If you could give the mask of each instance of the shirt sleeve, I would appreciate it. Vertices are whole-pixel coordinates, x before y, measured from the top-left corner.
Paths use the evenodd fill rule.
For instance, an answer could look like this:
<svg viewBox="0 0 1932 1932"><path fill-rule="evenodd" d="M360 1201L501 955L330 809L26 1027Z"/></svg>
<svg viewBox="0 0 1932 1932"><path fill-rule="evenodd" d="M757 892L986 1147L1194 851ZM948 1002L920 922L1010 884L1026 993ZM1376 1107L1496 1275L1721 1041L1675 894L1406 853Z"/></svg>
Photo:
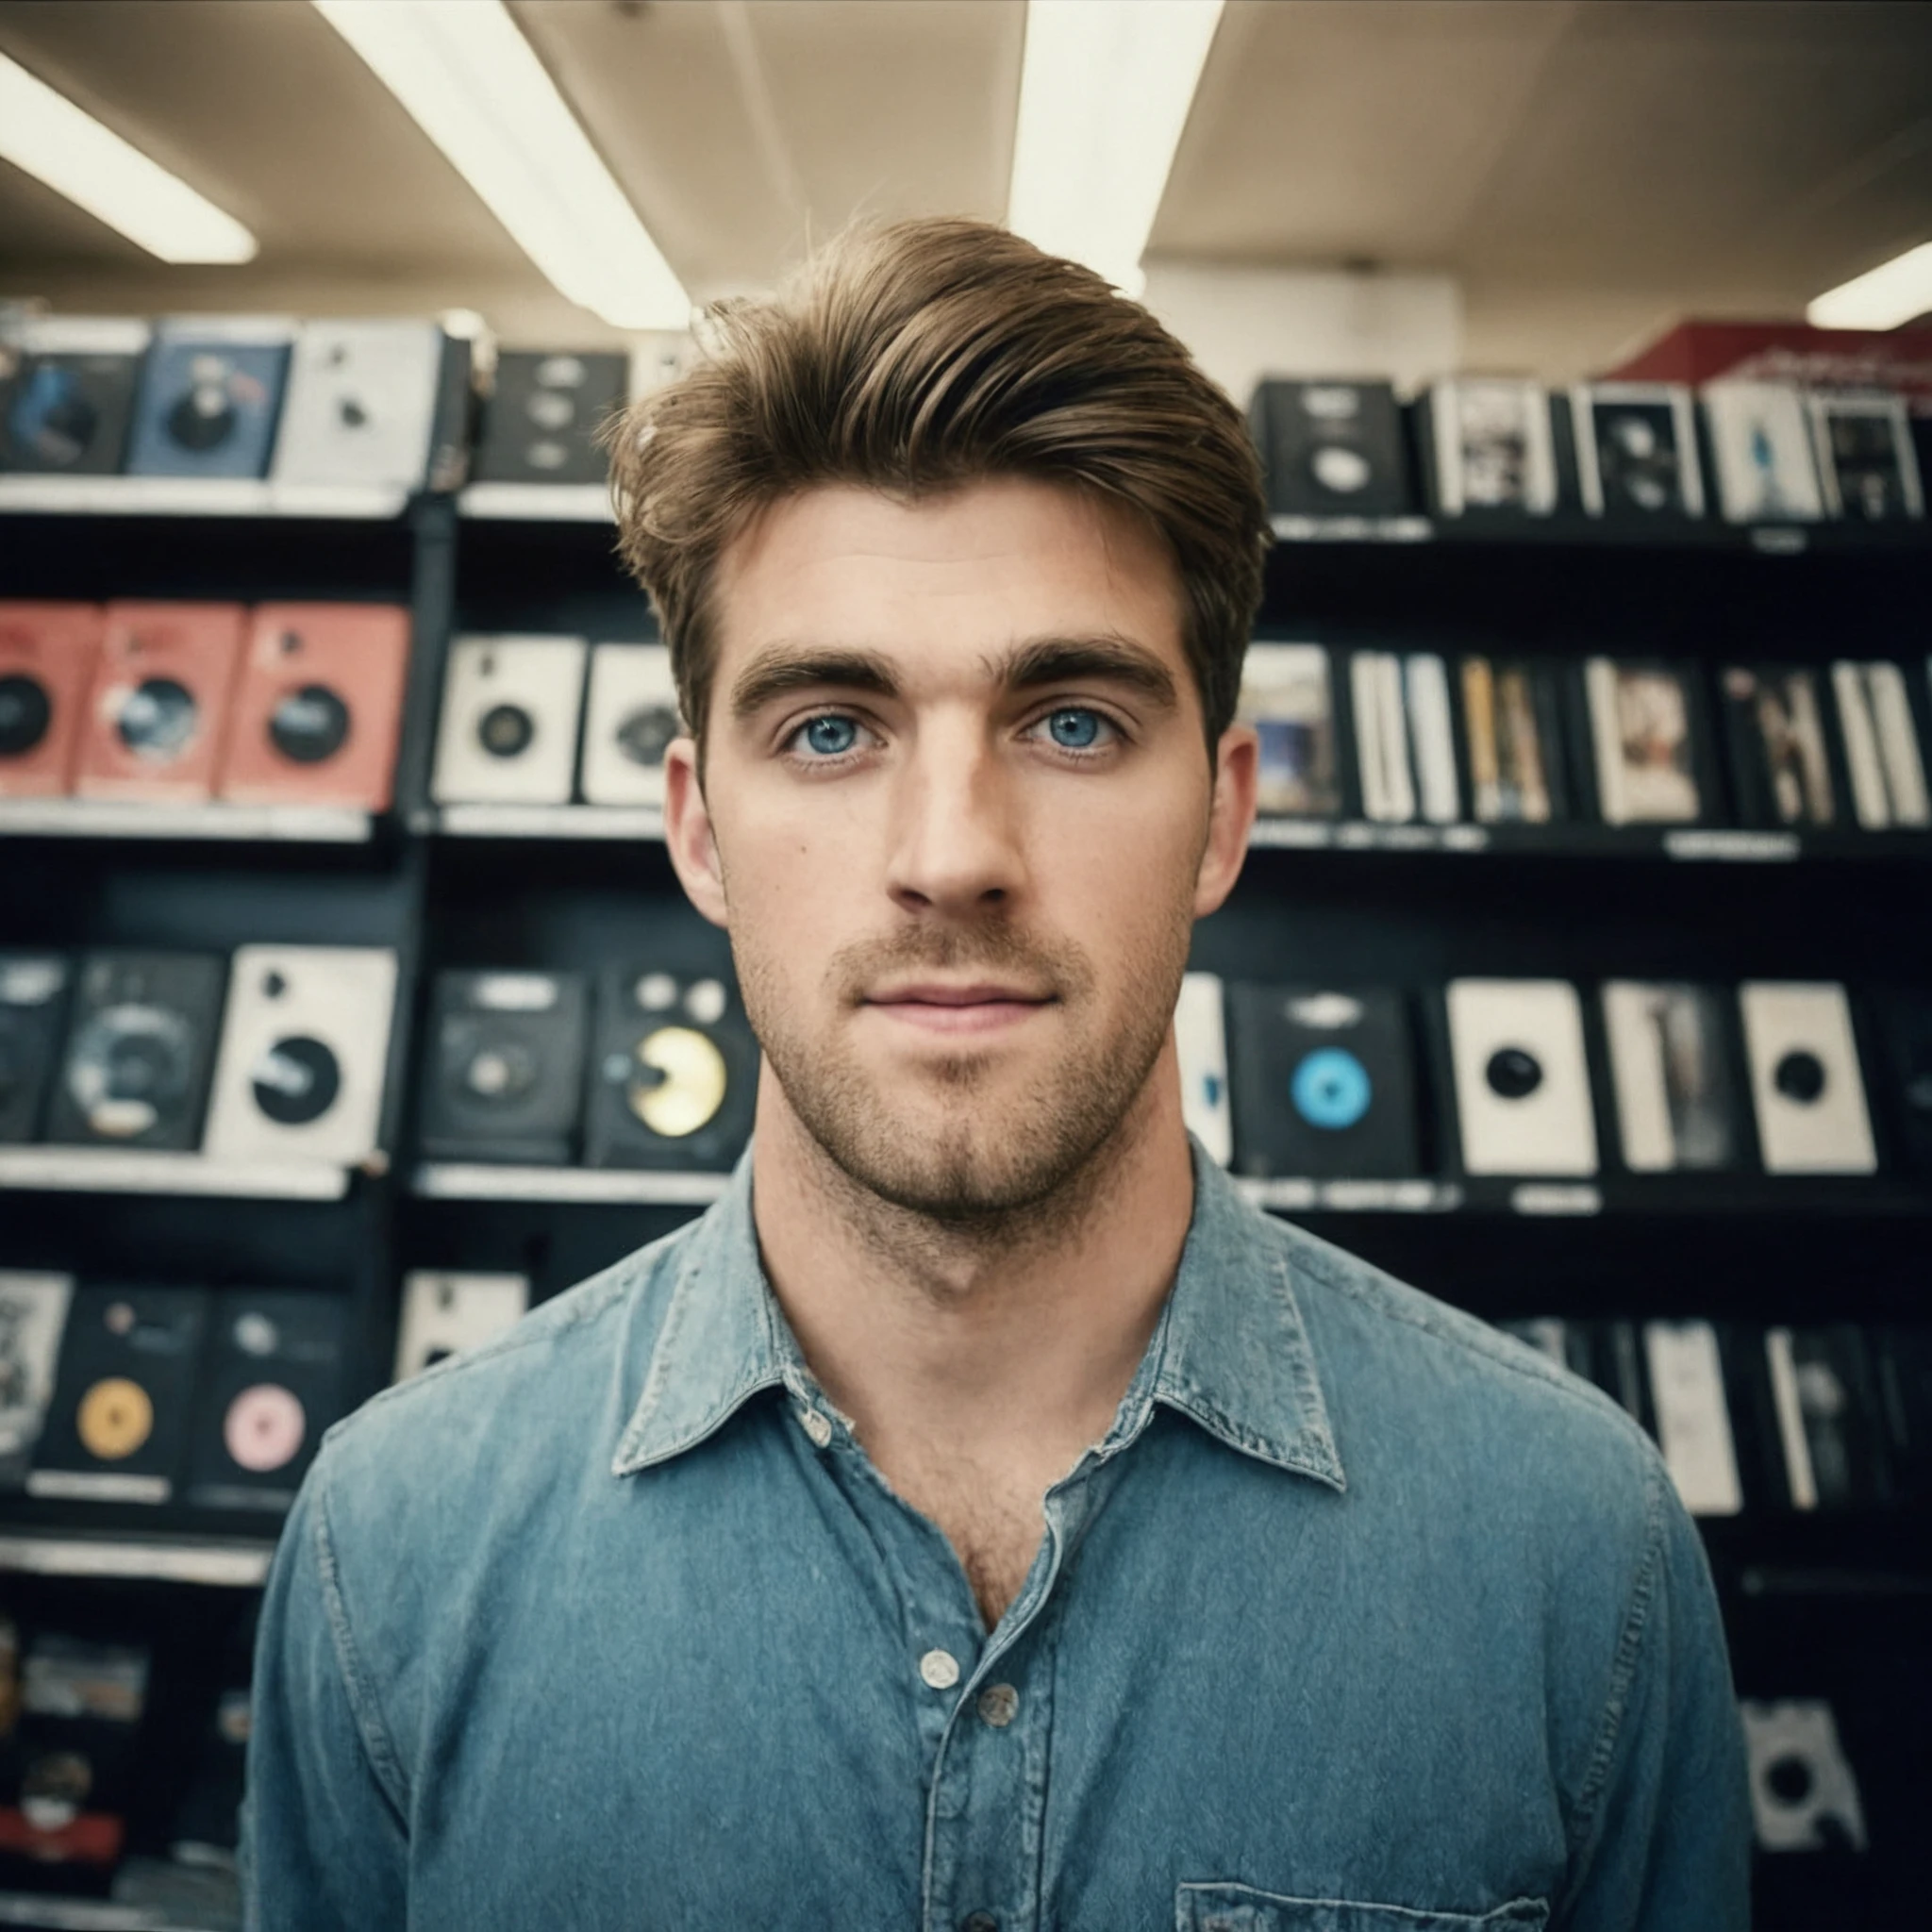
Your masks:
<svg viewBox="0 0 1932 1932"><path fill-rule="evenodd" d="M1666 1932L1691 1925L1703 1932L1748 1932L1751 1854L1750 1801L1743 1739L1720 1610L1702 1541L1659 1459L1653 1463L1650 1544L1634 1591L1583 1795L1584 1830L1555 1924L1566 1932Z"/></svg>
<svg viewBox="0 0 1932 1932"><path fill-rule="evenodd" d="M241 1826L240 1862L247 1932L365 1932L407 1923L407 1840L402 1775L357 1655L341 1594L327 1519L325 1456L311 1470L287 1522L267 1581L256 1641L251 1730Z"/></svg>

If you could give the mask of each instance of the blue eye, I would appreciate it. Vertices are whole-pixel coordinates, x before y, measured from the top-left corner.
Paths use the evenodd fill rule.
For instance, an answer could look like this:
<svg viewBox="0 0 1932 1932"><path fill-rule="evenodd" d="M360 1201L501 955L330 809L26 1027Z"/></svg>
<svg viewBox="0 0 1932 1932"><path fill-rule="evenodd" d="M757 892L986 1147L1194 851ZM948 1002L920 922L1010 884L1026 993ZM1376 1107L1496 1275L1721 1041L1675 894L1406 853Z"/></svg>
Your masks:
<svg viewBox="0 0 1932 1932"><path fill-rule="evenodd" d="M1052 712L1046 722L1050 735L1057 744L1069 749L1090 749L1096 745L1105 721L1093 710L1070 708Z"/></svg>
<svg viewBox="0 0 1932 1932"><path fill-rule="evenodd" d="M810 720L801 729L802 740L813 754L825 757L838 756L852 749L856 742L858 726L853 720L836 715L824 715Z"/></svg>

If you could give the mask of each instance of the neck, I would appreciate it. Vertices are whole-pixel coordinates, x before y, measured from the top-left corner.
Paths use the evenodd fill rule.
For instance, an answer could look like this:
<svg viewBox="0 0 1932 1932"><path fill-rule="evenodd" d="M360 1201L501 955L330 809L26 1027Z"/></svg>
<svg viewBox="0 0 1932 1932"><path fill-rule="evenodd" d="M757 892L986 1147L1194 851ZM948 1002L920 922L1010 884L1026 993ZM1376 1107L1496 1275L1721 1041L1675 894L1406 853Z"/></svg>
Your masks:
<svg viewBox="0 0 1932 1932"><path fill-rule="evenodd" d="M1141 1357L1173 1280L1192 1212L1191 1170L1172 1035L1146 1085L1114 1135L1056 1192L1022 1210L976 1222L939 1221L879 1199L835 1165L792 1114L769 1069L761 1082L756 1141L755 1214L766 1271L814 1374L882 1467L958 1454L1012 1466L1067 1466L1106 1430Z"/></svg>

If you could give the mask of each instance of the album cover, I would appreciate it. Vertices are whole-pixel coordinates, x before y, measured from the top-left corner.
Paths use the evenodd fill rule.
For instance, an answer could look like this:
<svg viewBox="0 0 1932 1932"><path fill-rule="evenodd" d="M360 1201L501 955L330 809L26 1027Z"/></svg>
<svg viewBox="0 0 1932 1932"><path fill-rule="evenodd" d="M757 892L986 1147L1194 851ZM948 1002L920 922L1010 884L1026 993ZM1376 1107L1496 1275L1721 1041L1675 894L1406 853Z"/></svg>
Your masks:
<svg viewBox="0 0 1932 1932"><path fill-rule="evenodd" d="M1704 793L1700 780L1694 700L1687 671L1654 663L1631 663L1595 656L1586 661L1584 675L1601 814L1606 824L1689 823L1704 815Z"/></svg>
<svg viewBox="0 0 1932 1932"><path fill-rule="evenodd" d="M1702 392L1706 422L1709 431L1717 491L1724 517L1733 524L1816 520L1824 514L1824 503L1803 391L1793 382L1723 380L1707 385Z"/></svg>
<svg viewBox="0 0 1932 1932"><path fill-rule="evenodd" d="M734 1165L751 1132L759 1054L734 988L716 976L684 977L647 968L608 971L600 975L586 1108L586 1163L592 1167L685 1168L724 1172Z"/></svg>
<svg viewBox="0 0 1932 1932"><path fill-rule="evenodd" d="M575 1158L582 1111L589 1029L589 991L581 974L524 972L443 972L436 977L426 1031L420 1128L422 1150L428 1158L567 1165Z"/></svg>
<svg viewBox="0 0 1932 1932"><path fill-rule="evenodd" d="M1870 1507L1890 1501L1890 1486L1883 1460L1882 1424L1876 1381L1860 1329L1848 1323L1813 1327L1773 1326L1764 1333L1764 1360L1775 1425L1779 1499L1799 1511Z"/></svg>
<svg viewBox="0 0 1932 1932"><path fill-rule="evenodd" d="M100 606L75 602L55 603L0 602L0 797L63 795L73 788L75 758L88 691L104 628Z"/></svg>
<svg viewBox="0 0 1932 1932"><path fill-rule="evenodd" d="M71 1274L0 1270L0 1492L22 1490L52 1400L62 1337L75 1284Z"/></svg>
<svg viewBox="0 0 1932 1932"><path fill-rule="evenodd" d="M1733 1070L1724 1006L1713 989L1682 983L1613 981L1604 984L1602 995L1624 1164L1636 1173L1732 1168L1742 1160L1740 1094Z"/></svg>
<svg viewBox="0 0 1932 1932"><path fill-rule="evenodd" d="M71 974L67 960L56 955L0 952L0 1144L31 1141L38 1137L55 1072L64 1028Z"/></svg>
<svg viewBox="0 0 1932 1932"><path fill-rule="evenodd" d="M1571 392L1580 488L1585 509L1591 515L1625 518L1666 516L1702 517L1705 506L1690 391L1682 385L1607 382L1576 386Z"/></svg>
<svg viewBox="0 0 1932 1932"><path fill-rule="evenodd" d="M588 647L582 639L558 636L472 636L450 642L431 793L436 802L484 801L561 805L572 797Z"/></svg>
<svg viewBox="0 0 1932 1932"><path fill-rule="evenodd" d="M1318 644L1255 642L1246 651L1239 708L1240 718L1256 728L1259 739L1257 809L1263 816L1318 817L1338 815L1341 807L1337 732L1327 652Z"/></svg>
<svg viewBox="0 0 1932 1932"><path fill-rule="evenodd" d="M1462 659L1459 670L1473 813L1481 823L1544 824L1569 817L1569 797L1561 723L1560 688L1552 666L1473 655Z"/></svg>
<svg viewBox="0 0 1932 1932"><path fill-rule="evenodd" d="M316 1451L322 1432L345 1411L344 1306L329 1292L229 1291L218 1296L210 1311L208 1339L197 1394L188 1466L186 1501L203 1508L287 1510Z"/></svg>
<svg viewBox="0 0 1932 1932"><path fill-rule="evenodd" d="M1379 381L1268 379L1258 384L1250 405L1250 426L1263 459L1271 514L1384 517L1403 514L1413 508L1399 409L1391 384Z"/></svg>
<svg viewBox="0 0 1932 1932"><path fill-rule="evenodd" d="M354 320L318 319L302 323L294 341L283 414L272 472L276 481L296 484L365 484L420 490L425 485L435 436L445 337L433 322L406 319Z"/></svg>
<svg viewBox="0 0 1932 1932"><path fill-rule="evenodd" d="M1581 1005L1574 987L1564 981L1467 978L1452 981L1445 991L1463 1165L1470 1174L1590 1176L1598 1171L1597 1144L1585 1051Z"/></svg>
<svg viewBox="0 0 1932 1932"><path fill-rule="evenodd" d="M1401 995L1390 991L1234 984L1227 991L1237 1169L1251 1175L1370 1178L1412 1176L1421 1169L1412 1040Z"/></svg>
<svg viewBox="0 0 1932 1932"><path fill-rule="evenodd" d="M1869 1843L1857 1782L1840 1741L1831 1705L1818 1700L1759 1701L1740 1701L1748 1761L1753 1815L1757 1843L1766 1852L1833 1850L1864 1851Z"/></svg>
<svg viewBox="0 0 1932 1932"><path fill-rule="evenodd" d="M1924 827L1932 824L1932 802L1907 684L1902 667L1890 661L1838 661L1831 666L1832 688L1843 740L1854 812L1861 828Z"/></svg>
<svg viewBox="0 0 1932 1932"><path fill-rule="evenodd" d="M1826 508L1833 517L1877 523L1924 516L1923 486L1905 402L1901 395L1814 392L1808 398L1812 433Z"/></svg>
<svg viewBox="0 0 1932 1932"><path fill-rule="evenodd" d="M1875 1170L1876 1158L1849 1006L1843 987L1835 983L1746 982L1739 991L1760 1152L1770 1174L1869 1174Z"/></svg>
<svg viewBox="0 0 1932 1932"><path fill-rule="evenodd" d="M1454 823L1461 814L1447 668L1438 654L1357 651L1349 659L1351 701L1364 817L1375 822L1407 823L1420 818L1434 824Z"/></svg>
<svg viewBox="0 0 1932 1932"><path fill-rule="evenodd" d="M1884 1057L1884 1076L1879 1083L1897 1149L1906 1162L1922 1174L1932 1174L1932 993L1892 993L1878 1003L1877 1016ZM4 1104L0 1104L0 1139L5 1139ZM0 986L4 986L4 967L0 967ZM4 1024L4 1009L0 1009L0 1024Z"/></svg>
<svg viewBox="0 0 1932 1932"><path fill-rule="evenodd" d="M1217 974L1191 971L1184 975L1175 1013L1175 1029L1185 1125L1218 1164L1227 1168L1232 1158L1231 1122L1222 981Z"/></svg>
<svg viewBox="0 0 1932 1932"><path fill-rule="evenodd" d="M399 605L342 604L259 605L251 615L216 791L223 799L244 804L305 803L341 805L381 811L390 805L410 641L409 612Z"/></svg>
<svg viewBox="0 0 1932 1932"><path fill-rule="evenodd" d="M159 324L143 369L127 461L129 475L258 478L266 474L289 365L293 325L283 318L213 316L172 319Z"/></svg>
<svg viewBox="0 0 1932 1932"><path fill-rule="evenodd" d="M580 789L585 801L596 805L660 807L664 801L663 754L681 730L676 691L668 647L655 643L599 643L591 651L580 773Z"/></svg>
<svg viewBox="0 0 1932 1932"><path fill-rule="evenodd" d="M225 730L228 706L243 640L246 614L241 605L122 602L106 606L105 631L79 735L75 787L79 795L192 802L210 797Z"/></svg>
<svg viewBox="0 0 1932 1932"><path fill-rule="evenodd" d="M1717 1333L1707 1321L1649 1322L1643 1327L1644 1362L1657 1439L1684 1507L1693 1516L1736 1515L1744 1506Z"/></svg>
<svg viewBox="0 0 1932 1932"><path fill-rule="evenodd" d="M228 1159L301 1159L351 1168L367 1158L376 1147L397 974L396 955L389 948L245 945L233 954L226 1008L209 1108L205 1148L211 1158Z"/></svg>
<svg viewBox="0 0 1932 1932"><path fill-rule="evenodd" d="M1829 826L1838 820L1837 787L1819 673L1807 666L1728 666L1722 674L1726 726L1740 818L1753 826Z"/></svg>
<svg viewBox="0 0 1932 1932"><path fill-rule="evenodd" d="M528 1309L528 1278L516 1274L471 1274L414 1270L404 1280L393 1380L398 1383L451 1356L481 1345L513 1326Z"/></svg>
<svg viewBox="0 0 1932 1932"><path fill-rule="evenodd" d="M497 358L493 387L483 407L474 475L477 481L548 482L562 484L600 484L608 479L608 458L596 439L608 419L626 406L628 358L618 352L504 351Z"/></svg>
<svg viewBox="0 0 1932 1932"><path fill-rule="evenodd" d="M1885 1324L1873 1331L1871 1343L1888 1464L1899 1500L1920 1507L1932 1499L1932 1326L1922 1322L1912 1324Z"/></svg>
<svg viewBox="0 0 1932 1932"><path fill-rule="evenodd" d="M45 474L114 475L122 469L142 362L151 337L147 323L127 318L32 318L18 331L24 362L6 400L5 421L0 423L0 470Z"/></svg>
<svg viewBox="0 0 1932 1932"><path fill-rule="evenodd" d="M1546 516L1557 507L1558 487L1548 394L1538 382L1505 378L1463 378L1438 382L1426 393L1424 411L1432 460L1435 511L1445 516L1494 511Z"/></svg>
<svg viewBox="0 0 1932 1932"><path fill-rule="evenodd" d="M51 1097L46 1139L57 1143L103 1143L184 1150L199 1145L226 961L213 956L111 950L87 954L81 960L59 1076Z"/></svg>
<svg viewBox="0 0 1932 1932"><path fill-rule="evenodd" d="M208 1311L206 1290L84 1286L76 1290L70 1308L53 1399L26 1486L30 1495L148 1504L165 1503L173 1497L187 1447L193 1384Z"/></svg>

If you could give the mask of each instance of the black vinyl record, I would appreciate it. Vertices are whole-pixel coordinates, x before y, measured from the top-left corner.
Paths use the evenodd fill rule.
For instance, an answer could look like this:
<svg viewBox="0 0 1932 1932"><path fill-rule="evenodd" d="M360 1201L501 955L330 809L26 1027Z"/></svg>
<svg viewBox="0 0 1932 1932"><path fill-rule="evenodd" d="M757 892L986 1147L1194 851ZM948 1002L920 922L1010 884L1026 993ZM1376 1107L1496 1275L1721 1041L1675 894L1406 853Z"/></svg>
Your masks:
<svg viewBox="0 0 1932 1932"><path fill-rule="evenodd" d="M115 951L87 955L81 962L59 1076L53 1095L46 1138L51 1141L187 1150L199 1146L225 975L225 961L205 955Z"/></svg>
<svg viewBox="0 0 1932 1932"><path fill-rule="evenodd" d="M1390 991L1231 984L1227 989L1228 1057L1238 1172L1255 1176L1412 1177L1421 1168L1412 1036L1400 994Z"/></svg>
<svg viewBox="0 0 1932 1932"><path fill-rule="evenodd" d="M590 1064L586 1115L586 1158L589 1166L726 1170L734 1164L751 1133L758 1062L758 1050L734 988L724 976L676 974L646 966L608 972L599 980L595 1036Z"/></svg>
<svg viewBox="0 0 1932 1932"><path fill-rule="evenodd" d="M422 1092L421 1144L427 1158L567 1165L575 1157L583 1099L583 1078L589 1023L589 991L582 974L460 971L439 974L432 997Z"/></svg>
<svg viewBox="0 0 1932 1932"><path fill-rule="evenodd" d="M574 484L604 482L608 459L596 439L605 423L627 400L628 360L623 354L512 351L498 357L492 391L484 406L474 475L476 480Z"/></svg>
<svg viewBox="0 0 1932 1932"><path fill-rule="evenodd" d="M76 1290L66 1324L55 1392L27 1485L30 1495L151 1503L168 1502L179 1477L189 1435L192 1398L209 1297L204 1290L96 1287Z"/></svg>
<svg viewBox="0 0 1932 1932"><path fill-rule="evenodd" d="M0 953L0 1143L31 1141L40 1132L67 1008L71 973L67 960L50 954Z"/></svg>
<svg viewBox="0 0 1932 1932"><path fill-rule="evenodd" d="M142 359L138 355L65 352L27 355L7 395L4 422L0 422L0 469L43 474L112 475L122 470Z"/></svg>
<svg viewBox="0 0 1932 1932"><path fill-rule="evenodd" d="M1250 425L1263 460L1271 513L1280 515L1390 517L1414 508L1402 421L1391 385L1382 381L1268 381L1258 384L1250 405Z"/></svg>

